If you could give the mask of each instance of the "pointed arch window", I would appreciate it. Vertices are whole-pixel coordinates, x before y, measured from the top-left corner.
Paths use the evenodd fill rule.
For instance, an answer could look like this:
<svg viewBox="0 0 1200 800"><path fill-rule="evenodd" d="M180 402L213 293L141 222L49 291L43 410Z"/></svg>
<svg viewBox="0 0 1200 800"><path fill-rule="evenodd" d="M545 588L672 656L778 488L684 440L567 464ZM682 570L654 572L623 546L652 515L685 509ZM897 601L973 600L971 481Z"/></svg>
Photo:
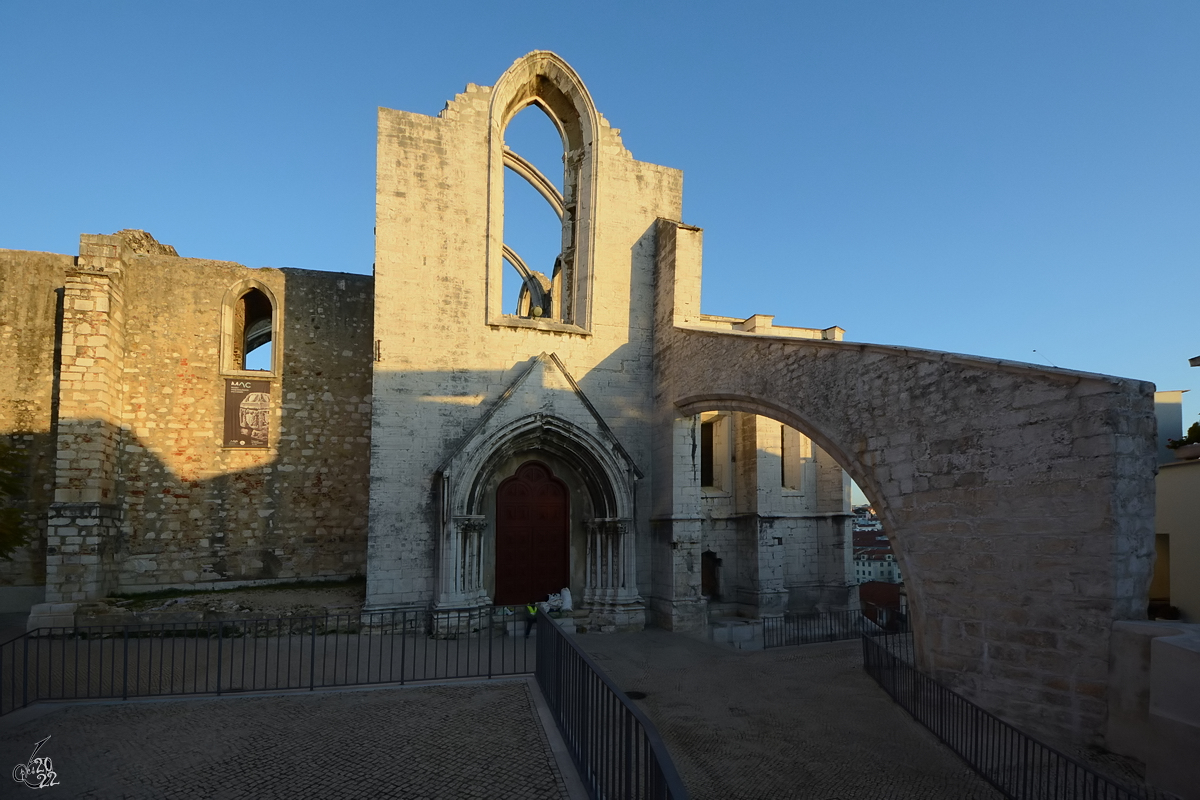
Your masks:
<svg viewBox="0 0 1200 800"><path fill-rule="evenodd" d="M576 74L554 54L537 51L516 62L497 83L492 96L491 169L489 183L488 320L490 324L528 326L586 333L590 327L593 239L596 185L593 146L599 119L589 94ZM505 141L514 117L528 109L532 115L542 111L557 131L562 165L561 181L557 175L557 164L540 170L534 161ZM553 212L533 255L516 246L516 227L506 231L506 213L516 206L512 178L516 178L525 197L541 197L545 217Z"/></svg>

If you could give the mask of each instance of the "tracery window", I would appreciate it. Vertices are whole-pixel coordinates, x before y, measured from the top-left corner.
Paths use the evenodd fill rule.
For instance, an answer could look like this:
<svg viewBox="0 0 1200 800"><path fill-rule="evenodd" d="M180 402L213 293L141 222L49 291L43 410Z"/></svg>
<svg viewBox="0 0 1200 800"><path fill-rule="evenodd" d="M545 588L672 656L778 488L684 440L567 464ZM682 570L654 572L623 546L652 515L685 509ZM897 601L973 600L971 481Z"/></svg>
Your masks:
<svg viewBox="0 0 1200 800"><path fill-rule="evenodd" d="M564 218L563 184L570 183L564 174L564 145L560 133L540 107L532 103L513 118L504 132L505 173L504 184L504 313L526 318L562 319L553 301L562 296L562 266L572 259L573 226L568 226Z"/></svg>
<svg viewBox="0 0 1200 800"><path fill-rule="evenodd" d="M535 52L518 61L499 80L492 94L491 172L489 199L491 242L489 246L489 323L499 325L531 326L585 333L590 326L591 259L595 188L593 147L599 118L585 87L571 68L552 53ZM526 147L534 123L540 123L543 129L533 153Z"/></svg>

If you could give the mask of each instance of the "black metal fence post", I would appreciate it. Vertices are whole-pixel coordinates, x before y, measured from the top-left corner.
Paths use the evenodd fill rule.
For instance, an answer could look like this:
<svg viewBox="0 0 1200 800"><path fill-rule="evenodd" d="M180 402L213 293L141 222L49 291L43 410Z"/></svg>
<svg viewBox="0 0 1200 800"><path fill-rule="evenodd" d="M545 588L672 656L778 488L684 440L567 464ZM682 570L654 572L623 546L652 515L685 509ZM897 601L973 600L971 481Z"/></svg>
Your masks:
<svg viewBox="0 0 1200 800"><path fill-rule="evenodd" d="M123 655L122 682L123 686L122 691L122 700L128 700L128 654L129 628L128 624L123 626Z"/></svg>
<svg viewBox="0 0 1200 800"><path fill-rule="evenodd" d="M535 678L590 795L594 797L653 798L657 800L686 800L688 794L653 724L553 620L547 617L539 622L538 640L535 646ZM638 757L644 741L645 757ZM647 791L639 792L637 787L645 787Z"/></svg>
<svg viewBox="0 0 1200 800"><path fill-rule="evenodd" d="M310 673L309 690L312 691L315 689L315 654L316 620L314 617L311 621L310 654Z"/></svg>
<svg viewBox="0 0 1200 800"><path fill-rule="evenodd" d="M28 706L28 651L29 637L28 635L23 638L23 665L22 676L23 680L22 699L22 707Z"/></svg>
<svg viewBox="0 0 1200 800"><path fill-rule="evenodd" d="M219 697L222 691L223 650L223 621L218 620L218 637L217 660L216 693Z"/></svg>

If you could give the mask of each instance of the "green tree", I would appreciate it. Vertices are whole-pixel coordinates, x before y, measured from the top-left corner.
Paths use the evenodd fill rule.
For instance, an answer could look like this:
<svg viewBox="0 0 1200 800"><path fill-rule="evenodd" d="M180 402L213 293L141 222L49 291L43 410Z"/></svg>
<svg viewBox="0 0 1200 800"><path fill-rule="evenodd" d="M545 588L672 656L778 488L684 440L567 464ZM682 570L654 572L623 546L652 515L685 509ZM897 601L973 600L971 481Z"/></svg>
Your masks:
<svg viewBox="0 0 1200 800"><path fill-rule="evenodd" d="M1175 449L1192 444L1200 444L1200 422L1192 424L1183 438L1176 440L1167 440L1167 448Z"/></svg>
<svg viewBox="0 0 1200 800"><path fill-rule="evenodd" d="M26 497L26 459L23 453L11 446L8 442L0 440L0 558L11 560L11 554L28 542L29 534L24 518L24 508Z"/></svg>

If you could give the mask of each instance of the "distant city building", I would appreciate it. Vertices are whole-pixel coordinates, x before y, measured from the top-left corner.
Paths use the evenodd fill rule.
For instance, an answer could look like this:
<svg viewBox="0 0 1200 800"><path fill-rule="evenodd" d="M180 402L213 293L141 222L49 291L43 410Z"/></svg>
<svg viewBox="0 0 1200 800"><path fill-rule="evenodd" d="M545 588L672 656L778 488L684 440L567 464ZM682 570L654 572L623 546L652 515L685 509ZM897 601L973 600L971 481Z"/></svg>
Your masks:
<svg viewBox="0 0 1200 800"><path fill-rule="evenodd" d="M903 584L903 579L899 565L888 539L871 507L863 505L854 507L853 543L854 581L860 584L876 581L894 584Z"/></svg>

